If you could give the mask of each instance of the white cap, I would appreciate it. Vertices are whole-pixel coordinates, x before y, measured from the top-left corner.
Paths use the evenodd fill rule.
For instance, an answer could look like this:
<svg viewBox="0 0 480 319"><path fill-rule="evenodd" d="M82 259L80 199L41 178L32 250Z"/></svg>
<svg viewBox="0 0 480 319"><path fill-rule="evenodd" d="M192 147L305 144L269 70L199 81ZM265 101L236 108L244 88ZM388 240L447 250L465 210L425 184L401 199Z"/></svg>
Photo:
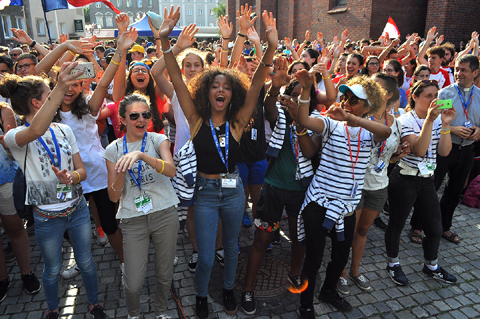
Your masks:
<svg viewBox="0 0 480 319"><path fill-rule="evenodd" d="M344 94L349 90L357 97L361 99L367 100L369 106L370 104L371 106L370 100L369 102L368 97L362 85L358 84L355 84L350 86L343 84L339 86L339 91Z"/></svg>

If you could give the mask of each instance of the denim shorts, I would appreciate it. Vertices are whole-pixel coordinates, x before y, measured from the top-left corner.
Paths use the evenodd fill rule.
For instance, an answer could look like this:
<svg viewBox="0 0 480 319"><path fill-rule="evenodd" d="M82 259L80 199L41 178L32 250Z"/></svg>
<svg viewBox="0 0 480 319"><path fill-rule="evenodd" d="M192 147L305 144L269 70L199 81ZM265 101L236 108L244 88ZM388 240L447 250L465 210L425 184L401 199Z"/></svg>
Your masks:
<svg viewBox="0 0 480 319"><path fill-rule="evenodd" d="M240 176L242 180L244 189L248 184L255 185L263 185L265 177L268 166L268 163L266 159L254 162L237 162L237 166L239 171Z"/></svg>

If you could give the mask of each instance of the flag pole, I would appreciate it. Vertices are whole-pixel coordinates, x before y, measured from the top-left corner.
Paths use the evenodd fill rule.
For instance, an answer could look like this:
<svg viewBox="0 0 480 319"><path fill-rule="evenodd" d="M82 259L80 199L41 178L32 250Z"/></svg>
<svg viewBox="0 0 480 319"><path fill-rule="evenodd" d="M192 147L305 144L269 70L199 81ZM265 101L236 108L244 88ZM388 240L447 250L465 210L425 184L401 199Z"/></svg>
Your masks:
<svg viewBox="0 0 480 319"><path fill-rule="evenodd" d="M48 21L46 14L45 7L45 1L47 0L42 0L42 6L44 14L45 22L48 36L49 40L49 44L52 44L53 43L51 38L50 36L50 32L49 28Z"/></svg>

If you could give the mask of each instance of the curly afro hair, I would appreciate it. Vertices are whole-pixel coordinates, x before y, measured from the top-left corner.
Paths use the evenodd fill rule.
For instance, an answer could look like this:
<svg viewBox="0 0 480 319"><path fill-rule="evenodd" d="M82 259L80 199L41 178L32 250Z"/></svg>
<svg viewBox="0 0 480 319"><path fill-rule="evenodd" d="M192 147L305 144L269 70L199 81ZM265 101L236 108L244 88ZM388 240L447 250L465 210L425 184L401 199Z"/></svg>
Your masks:
<svg viewBox="0 0 480 319"><path fill-rule="evenodd" d="M371 79L366 76L358 76L350 79L347 83L348 87L355 84L360 84L363 88L368 97L370 104L370 108L367 114L372 114L376 112L385 102L386 96L386 91L378 83Z"/></svg>
<svg viewBox="0 0 480 319"><path fill-rule="evenodd" d="M194 103L197 114L206 122L211 116L211 107L209 99L209 92L216 76L221 75L226 76L231 86L232 95L230 103L227 108L226 120L227 120L234 125L237 121L236 117L241 107L245 103L246 94L250 86L250 81L246 75L236 70L213 67L206 70L196 75L188 84L188 88L192 99Z"/></svg>

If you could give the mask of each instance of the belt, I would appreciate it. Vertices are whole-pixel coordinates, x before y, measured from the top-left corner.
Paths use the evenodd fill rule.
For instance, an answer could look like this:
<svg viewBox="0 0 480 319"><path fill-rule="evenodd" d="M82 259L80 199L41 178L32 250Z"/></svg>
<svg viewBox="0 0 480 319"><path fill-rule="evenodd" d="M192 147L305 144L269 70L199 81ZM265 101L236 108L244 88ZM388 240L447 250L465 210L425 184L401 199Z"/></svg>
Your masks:
<svg viewBox="0 0 480 319"><path fill-rule="evenodd" d="M429 174L421 174L419 170L414 168L412 168L406 164L400 161L399 161L397 165L401 168L400 173L401 175L416 176L427 178L431 177L434 173L433 172Z"/></svg>
<svg viewBox="0 0 480 319"><path fill-rule="evenodd" d="M77 200L69 207L60 211L54 211L56 212L42 210L36 206L33 206L33 209L40 215L44 217L49 218L66 217L72 214L78 207L81 202L81 200L83 196L79 196Z"/></svg>

